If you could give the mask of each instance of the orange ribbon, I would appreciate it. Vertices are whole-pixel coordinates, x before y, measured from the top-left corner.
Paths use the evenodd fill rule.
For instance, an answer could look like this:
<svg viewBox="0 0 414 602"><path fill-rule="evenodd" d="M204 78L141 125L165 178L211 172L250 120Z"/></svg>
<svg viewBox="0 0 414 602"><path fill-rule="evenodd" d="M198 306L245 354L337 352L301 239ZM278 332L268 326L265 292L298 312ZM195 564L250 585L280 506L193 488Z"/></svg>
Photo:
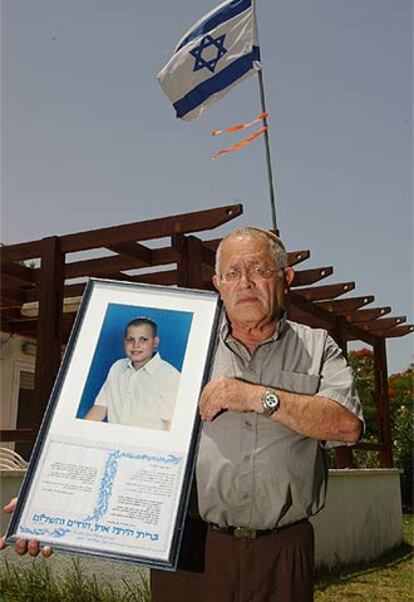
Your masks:
<svg viewBox="0 0 414 602"><path fill-rule="evenodd" d="M231 126L222 130L216 130L212 131L212 136L216 136L220 135L224 133L230 133L244 129L249 127L260 121L262 121L267 118L269 112L264 112L260 114L254 119L250 122Z"/></svg>
<svg viewBox="0 0 414 602"><path fill-rule="evenodd" d="M212 156L212 159L217 159L221 155L236 151L243 147L248 145L251 142L266 132L269 126L264 126L258 130L254 133L237 143L226 149L222 149Z"/></svg>

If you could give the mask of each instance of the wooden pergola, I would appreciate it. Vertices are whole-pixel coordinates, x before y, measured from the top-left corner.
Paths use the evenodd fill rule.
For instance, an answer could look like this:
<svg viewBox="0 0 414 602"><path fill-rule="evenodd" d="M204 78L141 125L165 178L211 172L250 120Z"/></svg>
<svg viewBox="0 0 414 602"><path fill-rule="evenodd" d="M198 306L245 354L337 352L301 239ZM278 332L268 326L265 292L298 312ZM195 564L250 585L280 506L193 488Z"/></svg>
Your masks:
<svg viewBox="0 0 414 602"><path fill-rule="evenodd" d="M62 349L68 338L78 304L72 304L72 311L64 311L64 301L81 296L88 276L119 280L205 289L210 289L219 238L203 239L199 237L241 215L243 205L237 204L207 210L59 236L52 236L28 242L1 247L1 331L37 339L35 381L36 418L32 429L3 430L0 435L3 441L34 440L61 360ZM328 330L345 352L349 341L360 340L372 346L374 355L375 389L377 412L378 441L374 443L359 442L357 448L378 451L382 467L392 467L392 442L390 428L385 338L402 336L414 330L414 325L405 325L405 316L383 317L391 312L391 307L364 307L375 301L372 295L337 298L355 289L354 281L320 285L320 281L332 275L333 266L309 269L298 269L288 299L288 314L291 319ZM352 466L351 448L341 447L336 450L337 467ZM294 266L304 263L310 256L310 250L297 250L288 252L289 265ZM86 252L93 256L86 259L70 256Z"/></svg>

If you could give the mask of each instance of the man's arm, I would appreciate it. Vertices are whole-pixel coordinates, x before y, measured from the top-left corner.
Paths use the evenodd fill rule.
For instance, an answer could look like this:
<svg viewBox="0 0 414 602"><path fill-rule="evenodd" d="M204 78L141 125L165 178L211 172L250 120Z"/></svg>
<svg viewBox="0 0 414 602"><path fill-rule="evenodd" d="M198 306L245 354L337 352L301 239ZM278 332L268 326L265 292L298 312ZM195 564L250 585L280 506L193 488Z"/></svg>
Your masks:
<svg viewBox="0 0 414 602"><path fill-rule="evenodd" d="M91 408L87 413L84 418L85 420L98 421L103 421L107 416L107 408L103 406L99 405L95 405L91 407Z"/></svg>
<svg viewBox="0 0 414 602"><path fill-rule="evenodd" d="M275 389L280 401L280 408L272 415L271 419L305 436L324 441L328 440L355 443L360 438L362 424L358 417L339 403L323 396L298 394ZM259 413L263 413L263 407L261 399L268 387L257 385L236 379L223 376L209 382L204 389L200 401L200 414L204 421L211 421L223 410L229 410L237 412L255 411Z"/></svg>

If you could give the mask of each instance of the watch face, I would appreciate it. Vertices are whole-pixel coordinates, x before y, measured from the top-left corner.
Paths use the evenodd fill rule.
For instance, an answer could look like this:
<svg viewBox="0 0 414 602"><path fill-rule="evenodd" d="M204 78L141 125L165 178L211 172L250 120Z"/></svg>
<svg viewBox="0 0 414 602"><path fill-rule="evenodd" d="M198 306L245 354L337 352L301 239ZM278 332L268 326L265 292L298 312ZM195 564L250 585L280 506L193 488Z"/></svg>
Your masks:
<svg viewBox="0 0 414 602"><path fill-rule="evenodd" d="M278 396L269 389L264 395L262 399L263 407L263 414L268 417L272 416L272 414L278 410L280 403Z"/></svg>
<svg viewBox="0 0 414 602"><path fill-rule="evenodd" d="M278 405L279 401L278 397L274 394L272 393L268 393L265 397L265 402L267 407L270 409L276 408Z"/></svg>

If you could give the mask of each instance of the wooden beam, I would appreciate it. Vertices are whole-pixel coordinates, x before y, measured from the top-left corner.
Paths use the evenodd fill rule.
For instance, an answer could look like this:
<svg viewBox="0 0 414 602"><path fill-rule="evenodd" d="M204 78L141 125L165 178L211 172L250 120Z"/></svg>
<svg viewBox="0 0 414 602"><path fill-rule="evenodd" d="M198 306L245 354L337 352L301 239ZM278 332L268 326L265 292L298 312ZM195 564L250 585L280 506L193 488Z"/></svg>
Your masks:
<svg viewBox="0 0 414 602"><path fill-rule="evenodd" d="M38 428L40 424L53 384L61 360L62 342L62 318L64 282L64 268L65 258L60 249L59 240L56 236L43 239L43 245L39 284L39 313L37 325L37 349L35 379L35 395L36 405L34 413L34 425Z"/></svg>
<svg viewBox="0 0 414 602"><path fill-rule="evenodd" d="M313 316L318 317L323 321L329 324L335 324L335 313L325 308L325 304L330 304L339 303L342 301L311 302L296 294L296 290L290 290L288 296L290 302L304 311ZM375 342L375 337L368 332L361 329L354 325L349 323L344 323L344 330L345 334L349 334L356 337L354 338L361 340L371 345Z"/></svg>
<svg viewBox="0 0 414 602"><path fill-rule="evenodd" d="M345 446L335 447L335 464L336 468L340 469L344 469L352 467L352 452L349 447ZM351 459L349 458L351 454Z"/></svg>
<svg viewBox="0 0 414 602"><path fill-rule="evenodd" d="M355 297L341 300L325 301L320 301L316 302L318 306L328 310L329 311L336 314L345 314L355 310L362 306L366 305L374 301L375 297L371 295L367 295L363 297Z"/></svg>
<svg viewBox="0 0 414 602"><path fill-rule="evenodd" d="M382 338L392 338L397 337L404 336L413 332L414 332L414 325L410 324L401 326L382 331L375 332L375 336Z"/></svg>
<svg viewBox="0 0 414 602"><path fill-rule="evenodd" d="M16 334L21 336L25 336L36 339L37 327L37 322L18 322L2 321L1 326L1 331L12 334Z"/></svg>
<svg viewBox="0 0 414 602"><path fill-rule="evenodd" d="M202 241L194 236L189 236L175 235L172 241L175 248L180 254L180 259L177 266L177 282L178 286L193 288L203 288L203 272L202 268L203 260Z"/></svg>
<svg viewBox="0 0 414 602"><path fill-rule="evenodd" d="M0 292L1 292L7 289L10 291L14 290L19 292L24 291L34 290L36 288L35 285L28 285L21 282L17 281L12 277L10 277L3 273L0 273Z"/></svg>
<svg viewBox="0 0 414 602"><path fill-rule="evenodd" d="M382 443L367 442L361 441L363 442L359 442L354 445L354 449L357 449L363 451L367 451L371 450L376 451L384 451L386 446Z"/></svg>
<svg viewBox="0 0 414 602"><path fill-rule="evenodd" d="M1 328L2 330L6 322L11 322L17 318L21 318L21 316L20 309L12 308L6 308L1 312L0 316L1 322Z"/></svg>
<svg viewBox="0 0 414 602"><path fill-rule="evenodd" d="M129 281L129 282L133 281L133 277L129 275L122 272L109 272L104 275L105 279L120 281Z"/></svg>
<svg viewBox="0 0 414 602"><path fill-rule="evenodd" d="M379 442L383 443L385 447L379 454L380 463L382 467L390 468L393 466L392 447L392 441L389 404L388 385L388 376L385 339L377 339L374 344L373 348L374 354L374 378L375 396L377 407L377 420L378 436Z"/></svg>
<svg viewBox="0 0 414 602"><path fill-rule="evenodd" d="M300 263L306 260L310 257L310 251L308 250L298 250L300 251L289 252L287 253L288 257L288 265L291 267Z"/></svg>
<svg viewBox="0 0 414 602"><path fill-rule="evenodd" d="M124 270L146 267L146 264L139 259L117 255L118 256L105 257L66 263L65 276L68 279L88 276L89 277L104 277L110 274Z"/></svg>
<svg viewBox="0 0 414 602"><path fill-rule="evenodd" d="M26 284L34 284L37 282L36 277L36 271L32 268L16 263L10 263L2 266L2 273L19 282Z"/></svg>
<svg viewBox="0 0 414 602"><path fill-rule="evenodd" d="M346 283L341 283L322 286L295 289L295 292L306 299L313 301L317 300L328 299L334 298L346 293L355 288L355 282L348 282Z"/></svg>
<svg viewBox="0 0 414 602"><path fill-rule="evenodd" d="M125 242L131 242L168 237L173 234L195 232L213 229L224 224L242 214L242 204L236 204L212 209L164 217L156 219L109 227L67 235L61 237L61 250L66 253L85 250L100 247L106 247Z"/></svg>
<svg viewBox="0 0 414 602"><path fill-rule="evenodd" d="M0 441L5 442L11 442L30 441L35 438L36 432L32 429L5 429L0 431Z"/></svg>
<svg viewBox="0 0 414 602"><path fill-rule="evenodd" d="M330 333L342 351L345 358L347 358L347 342L345 334L345 322L342 316L335 316L335 320L331 326ZM336 468L349 468L353 467L353 459L352 448L347 446L335 448Z"/></svg>
<svg viewBox="0 0 414 602"><path fill-rule="evenodd" d="M1 297L0 306L1 308L10 307L21 307L22 304L25 303L26 299L25 290L3 288L1 291Z"/></svg>
<svg viewBox="0 0 414 602"><path fill-rule="evenodd" d="M162 247L153 249L152 252L153 266L160 265L166 265L176 263L179 259L179 255L176 250L172 245L167 247Z"/></svg>
<svg viewBox="0 0 414 602"><path fill-rule="evenodd" d="M161 271L133 275L129 275L120 273L111 275L118 280L127 280L131 282L139 282L151 284L173 285L177 283L177 270L166 270L162 271ZM77 283L79 284L67 285L64 288L64 298L68 298L82 296L86 283ZM39 296L37 290L27 292L27 302L33 302L38 300Z"/></svg>
<svg viewBox="0 0 414 602"><path fill-rule="evenodd" d="M295 271L294 279L291 285L292 287L303 286L309 285L319 281L333 274L333 267L329 266L328 267L324 267L312 269Z"/></svg>
<svg viewBox="0 0 414 602"><path fill-rule="evenodd" d="M162 285L173 285L177 283L177 270L164 270L166 271L161 271L142 274L138 274L134 276L131 276L131 281L139 283L155 284Z"/></svg>
<svg viewBox="0 0 414 602"><path fill-rule="evenodd" d="M406 316L398 316L384 319L380 319L362 323L359 323L359 326L376 334L375 330L376 331L386 330L394 327L406 321Z"/></svg>
<svg viewBox="0 0 414 602"><path fill-rule="evenodd" d="M76 283L78 284L66 285L64 288L64 298L66 298L82 296L86 283ZM38 289L34 289L27 292L26 295L26 302L34 302L39 300L39 293Z"/></svg>
<svg viewBox="0 0 414 602"><path fill-rule="evenodd" d="M215 251L213 251L208 247L203 244L202 245L201 249L202 253L202 263L210 267L214 270L215 269L216 255Z"/></svg>
<svg viewBox="0 0 414 602"><path fill-rule="evenodd" d="M136 243L125 242L125 243L114 244L107 246L108 249L116 253L139 259L143 264L148 266L152 265L152 251L148 248L143 245Z"/></svg>
<svg viewBox="0 0 414 602"><path fill-rule="evenodd" d="M0 262L2 265L24 260L40 258L41 256L42 244L42 240L37 240L33 241L1 246L0 249Z"/></svg>
<svg viewBox="0 0 414 602"><path fill-rule="evenodd" d="M351 312L345 314L344 317L348 322L352 322L356 323L361 322L365 322L376 319L391 312L391 307L388 306L384 307L358 310Z"/></svg>
<svg viewBox="0 0 414 602"><path fill-rule="evenodd" d="M121 271L148 267L148 265L138 258L124 255L105 257L66 263L66 279L88 276L104 277L109 273L116 271ZM163 247L151 250L151 266L166 265L171 263L175 263L179 260L179 255L174 247Z"/></svg>

